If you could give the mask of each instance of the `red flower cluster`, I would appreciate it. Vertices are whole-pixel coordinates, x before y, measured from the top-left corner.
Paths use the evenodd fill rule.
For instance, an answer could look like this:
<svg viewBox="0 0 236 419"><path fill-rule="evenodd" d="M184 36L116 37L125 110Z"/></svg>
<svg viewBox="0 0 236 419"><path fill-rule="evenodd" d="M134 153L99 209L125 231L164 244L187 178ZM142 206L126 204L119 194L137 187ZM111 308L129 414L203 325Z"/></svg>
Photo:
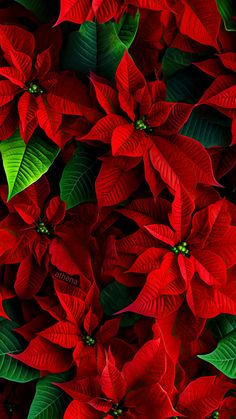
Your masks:
<svg viewBox="0 0 236 419"><path fill-rule="evenodd" d="M4 419L46 418L51 419L175 419L183 417L191 419L232 419L236 417L236 198L235 194L236 132L236 29L234 4L221 0L63 0L52 2L46 8L43 0L27 6L25 1L7 2L0 6L0 151L2 158L0 192L0 395L0 416Z"/></svg>

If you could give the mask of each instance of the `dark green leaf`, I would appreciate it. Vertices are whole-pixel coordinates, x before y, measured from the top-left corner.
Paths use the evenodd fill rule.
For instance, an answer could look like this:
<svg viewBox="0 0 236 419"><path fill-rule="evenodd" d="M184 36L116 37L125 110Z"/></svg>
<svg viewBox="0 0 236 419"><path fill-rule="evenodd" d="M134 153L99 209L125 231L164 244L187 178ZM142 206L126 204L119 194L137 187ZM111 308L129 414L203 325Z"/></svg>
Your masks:
<svg viewBox="0 0 236 419"><path fill-rule="evenodd" d="M191 53L185 52L175 48L168 48L165 53L163 57L162 64L162 70L165 80L166 80L172 76L178 71L192 64L193 59Z"/></svg>
<svg viewBox="0 0 236 419"><path fill-rule="evenodd" d="M236 331L234 331L221 340L218 344L216 349L212 352L208 354L204 355L198 355L198 357L208 362L213 365L224 374L229 378L236 379Z"/></svg>
<svg viewBox="0 0 236 419"><path fill-rule="evenodd" d="M171 77L167 81L167 101L172 102L180 102L195 103L199 100L203 93L210 84L211 83L211 79L200 71L194 66L190 66L178 71Z"/></svg>
<svg viewBox="0 0 236 419"><path fill-rule="evenodd" d="M39 378L39 372L29 367L17 360L7 354L16 354L20 352L24 349L20 339L11 331L18 326L16 323L7 320L1 319L0 336L0 377L12 381L20 383L25 383L33 380Z"/></svg>
<svg viewBox="0 0 236 419"><path fill-rule="evenodd" d="M81 143L78 143L77 149L74 155L67 165L65 166L60 183L61 199L67 203L67 210L79 204L96 201L95 186L95 182L98 172L100 165L99 161L91 153L86 146Z"/></svg>
<svg viewBox="0 0 236 419"><path fill-rule="evenodd" d="M236 330L236 316L227 314L222 314L208 321L208 325L210 329L213 333L215 337L216 340L218 341L225 337L230 333L235 330Z"/></svg>
<svg viewBox="0 0 236 419"><path fill-rule="evenodd" d="M116 312L127 306L133 302L131 301L133 301L128 288L118 282L114 281L105 287L101 292L101 297L100 295L102 305L105 313L106 314L110 316Z"/></svg>
<svg viewBox="0 0 236 419"><path fill-rule="evenodd" d="M51 383L57 383L64 382L68 380L68 376L67 372L62 374L51 374L39 380L36 386L36 392L30 408L30 410L27 419L63 419L64 413L70 401L70 397L63 392L60 388Z"/></svg>
<svg viewBox="0 0 236 419"><path fill-rule="evenodd" d="M141 316L137 314L133 313L127 313L123 314L120 325L122 327L129 327L133 325L139 320Z"/></svg>
<svg viewBox="0 0 236 419"><path fill-rule="evenodd" d="M111 79L114 77L116 69L125 51L132 43L138 28L139 14L134 18L128 15L118 24L111 22L109 22L102 24L95 22L86 22L81 25L79 30L71 33L69 36L63 55L63 60L64 68L69 69L76 70L80 73L88 75L92 71L105 77Z"/></svg>
<svg viewBox="0 0 236 419"><path fill-rule="evenodd" d="M231 121L225 116L219 112L213 109L206 107L200 107L194 109L190 116L188 120L182 128L180 132L181 134L197 140L205 147L207 148L215 146L227 146L231 143L232 139L231 128Z"/></svg>
<svg viewBox="0 0 236 419"><path fill-rule="evenodd" d="M54 10L53 5L54 7L53 0L47 1L49 0L15 0L15 1L23 6L27 9L34 13L37 18L43 22L48 22L53 16Z"/></svg>
<svg viewBox="0 0 236 419"><path fill-rule="evenodd" d="M13 297L15 298L8 299L3 301L2 304L5 312L10 319L14 322L15 322L19 323L22 316L20 303L17 297Z"/></svg>
<svg viewBox="0 0 236 419"><path fill-rule="evenodd" d="M232 18L236 16L236 5L235 0L216 0L219 12L222 17L223 21L224 21L225 29L229 31L236 31L236 20Z"/></svg>

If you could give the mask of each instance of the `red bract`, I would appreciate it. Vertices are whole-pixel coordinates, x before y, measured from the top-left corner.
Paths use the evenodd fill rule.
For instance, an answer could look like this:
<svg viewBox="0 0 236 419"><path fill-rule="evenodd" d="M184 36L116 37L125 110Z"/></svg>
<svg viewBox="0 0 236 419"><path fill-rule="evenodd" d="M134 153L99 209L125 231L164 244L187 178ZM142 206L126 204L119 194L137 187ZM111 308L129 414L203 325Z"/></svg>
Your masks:
<svg viewBox="0 0 236 419"><path fill-rule="evenodd" d="M225 74L218 76L206 91L200 100L198 104L205 104L214 107L222 113L229 117L233 119L232 129L233 139L232 144L235 144L236 128L235 120L236 118L236 111L235 88L236 79L235 75L229 74ZM226 57L222 53L221 59L225 66L235 71L232 66L233 66L233 61L233 57L228 57L229 62Z"/></svg>
<svg viewBox="0 0 236 419"><path fill-rule="evenodd" d="M80 412L80 405L84 405L84 418L100 418L102 414L107 418L122 415L125 419L138 418L149 418L151 413L158 419L178 414L178 413L173 407L172 402L174 391L174 385L170 378L172 371L167 368L169 360L164 348L163 342L159 339L154 339L149 341L139 350L131 361L125 363L122 369L117 369L116 360L110 351L107 353L106 364L98 380L92 378L88 379L74 381L60 385L66 392L78 401L71 404L66 412L65 417L70 417L70 412L75 411Z"/></svg>
<svg viewBox="0 0 236 419"><path fill-rule="evenodd" d="M182 0L183 5L184 9L180 25L180 32L188 36L201 44L213 46L214 48L218 49L217 37L220 29L221 17L217 8L216 0L210 0L208 3L203 0Z"/></svg>
<svg viewBox="0 0 236 419"><path fill-rule="evenodd" d="M211 162L207 153L201 144L194 140L177 134L179 130L191 113L192 106L185 103L165 102L166 88L163 81L146 82L143 76L127 53L125 53L116 71L116 80L117 92L102 79L92 76L91 80L99 103L107 114L94 125L88 134L78 140L99 141L110 144L112 153L114 157L106 158L97 180L97 198L100 206L114 205L126 199L137 187L137 166L143 159L145 178L154 196L157 196L163 187L163 181L174 191L180 182L193 195L198 183L217 185L212 172ZM106 173L113 166L118 174L108 178ZM130 168L135 168L127 174L127 179L121 179L121 172L127 172L128 163ZM122 193L122 188L117 182L116 177L120 179L121 184L126 185L128 190Z"/></svg>
<svg viewBox="0 0 236 419"><path fill-rule="evenodd" d="M46 49L40 50L38 37L42 37L42 33L34 35L19 27L10 25L8 26L1 25L0 29L1 39L1 47L3 54L1 60L0 74L3 78L0 82L1 105L0 112L0 139L4 140L13 134L15 130L17 121L17 116L16 109L18 109L21 137L27 142L39 124L49 138L58 143L57 137L63 122L63 115L81 115L81 106L88 105L88 96L85 87L73 72L66 71L62 72L58 71L58 56L61 44L61 37L60 30L54 29L54 46L49 44ZM44 31L48 32L49 42L51 34L46 26Z"/></svg>
<svg viewBox="0 0 236 419"><path fill-rule="evenodd" d="M140 252L138 257L128 270L129 273L148 273L146 284L137 299L127 308L121 312L130 310L139 313L158 317L172 311L176 310L181 303L181 296L187 289L187 301L194 314L201 317L213 317L221 312L236 313L235 293L227 293L234 286L234 282L227 281L227 269L234 265L236 254L235 227L231 225L231 218L230 207L224 199L220 200L199 211L194 212L194 203L183 188L178 188L172 206L172 211L169 217L171 227L161 224L151 224L144 226L144 229L130 237L130 241L135 243L138 239L139 243L149 242L149 249ZM206 295L214 293L215 306L204 310L204 303L207 299ZM117 249L130 252L127 247L118 243ZM151 242L145 230L155 238L156 242ZM125 209L124 213L128 215L129 211ZM165 300L165 306L161 307Z"/></svg>
<svg viewBox="0 0 236 419"><path fill-rule="evenodd" d="M88 285L88 280L86 286L83 291L83 281L86 285L86 279L80 278L80 287L79 289L69 285L62 284L55 279L55 288L56 294L66 314L66 321L63 315L61 320L38 334L51 342L64 348L70 349L74 348L73 358L78 368L78 375L81 379L89 374L97 374L98 370L101 366L97 365L97 358L102 363L104 356L104 351L108 342L111 343L112 338L116 335L119 328L120 319L114 319L107 322L99 327L102 315L102 311L99 300L99 292L95 283ZM91 360L87 364L87 358Z"/></svg>
<svg viewBox="0 0 236 419"><path fill-rule="evenodd" d="M199 378L189 384L184 390L179 399L178 406L179 411L190 419L194 419L197 417L200 419L204 419L212 414L217 411L222 402L225 395L232 387L233 389L233 384L227 381L223 378L219 378L216 376L208 376Z"/></svg>
<svg viewBox="0 0 236 419"><path fill-rule="evenodd" d="M94 206L81 207L76 210L70 212L71 216L66 216L65 203L61 201L58 196L48 199L49 191L50 193L49 185L46 179L42 179L12 199L7 205L9 213L0 223L1 229L7 230L7 235L4 242L4 233L2 236L2 247L6 246L7 250L1 257L2 263L21 263L17 275L15 285L15 289L19 296L26 298L31 298L40 288L47 274L49 261L61 271L74 275L82 273L89 278L93 278L90 255L89 254L93 245L93 241L89 234L93 222L93 218L96 211ZM1 187L1 198L6 202L7 191L5 187ZM15 231L14 241L9 242L11 230ZM84 220L84 215L90 211L92 219ZM78 234L75 240L76 230ZM74 225L76 219L77 226Z"/></svg>
<svg viewBox="0 0 236 419"><path fill-rule="evenodd" d="M81 0L74 0L70 1L66 0L60 0L61 7L60 14L56 24L58 24L64 21L69 21L80 24L88 20L92 21L95 16L99 23L103 23L113 18L118 21L124 13L128 8L128 6L136 6L136 8L144 8L154 10L160 10L161 7L156 0Z"/></svg>
<svg viewBox="0 0 236 419"><path fill-rule="evenodd" d="M232 2L220 0L58 0L44 1L0 0L0 149L2 164L0 190L0 419L21 419L39 417L54 419L175 419L183 417L191 419L233 419L236 409L232 343L234 338L236 309L236 211L235 207L236 119L236 25ZM222 360L206 362L216 354L228 352L232 357L223 375L218 369ZM49 146L52 140L61 150L56 159ZM8 189L23 190L8 201ZM18 130L24 142L18 145L19 138L10 138ZM32 184L34 165L40 179ZM42 141L37 148L37 135Z"/></svg>

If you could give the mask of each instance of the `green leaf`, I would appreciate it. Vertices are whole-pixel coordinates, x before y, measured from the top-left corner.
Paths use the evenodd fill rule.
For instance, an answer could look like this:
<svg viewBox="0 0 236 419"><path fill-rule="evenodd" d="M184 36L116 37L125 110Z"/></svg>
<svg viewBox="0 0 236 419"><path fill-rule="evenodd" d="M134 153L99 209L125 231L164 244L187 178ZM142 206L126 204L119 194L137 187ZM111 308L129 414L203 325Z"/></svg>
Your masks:
<svg viewBox="0 0 236 419"><path fill-rule="evenodd" d="M54 10L52 8L53 3L52 1L48 2L48 0L15 0L15 1L23 6L27 9L34 13L37 17L37 18L43 22L48 22L51 18L53 15Z"/></svg>
<svg viewBox="0 0 236 419"><path fill-rule="evenodd" d="M213 333L216 340L218 341L226 336L233 331L236 330L236 316L227 314L222 314L210 320L209 320L207 324L208 324L209 328Z"/></svg>
<svg viewBox="0 0 236 419"><path fill-rule="evenodd" d="M101 291L100 300L106 315L110 316L114 313L122 309L132 303L133 300L129 292L129 289L122 284L118 282L114 281L115 282L112 282L108 285Z"/></svg>
<svg viewBox="0 0 236 419"><path fill-rule="evenodd" d="M229 378L236 379L236 331L234 331L228 335L219 342L216 349L212 352L208 354L204 355L198 355L199 358L204 360L215 366L219 370Z"/></svg>
<svg viewBox="0 0 236 419"><path fill-rule="evenodd" d="M236 20L231 17L236 17L236 5L235 0L216 0L219 12L224 22L225 28L226 30L231 31L236 31Z"/></svg>
<svg viewBox="0 0 236 419"><path fill-rule="evenodd" d="M95 22L86 22L81 25L79 30L71 33L70 34L62 57L64 68L78 71L80 73L87 75L92 71L99 75L99 74L106 78L110 79L114 78L115 72L120 61L125 51L132 43L138 28L139 14L134 18L128 15L127 14L118 25L110 21L106 23L102 24Z"/></svg>
<svg viewBox="0 0 236 419"><path fill-rule="evenodd" d="M177 72L167 80L167 96L166 100L172 102L178 102L195 103L199 100L203 93L210 84L210 78L193 66L189 66Z"/></svg>
<svg viewBox="0 0 236 419"><path fill-rule="evenodd" d="M126 313L124 314L123 314L120 325L122 327L130 327L134 325L141 317L140 315L133 313Z"/></svg>
<svg viewBox="0 0 236 419"><path fill-rule="evenodd" d="M231 143L232 139L231 128L231 120L219 112L213 109L206 107L200 107L194 109L190 116L188 120L185 124L180 131L181 134L186 136L198 140L205 148L216 146L227 146Z"/></svg>
<svg viewBox="0 0 236 419"><path fill-rule="evenodd" d="M0 377L12 381L20 383L25 383L33 380L39 378L40 375L39 372L15 359L9 356L8 354L16 354L22 351L24 347L21 342L12 331L12 328L16 328L18 325L14 323L7 320L1 320L0 335Z"/></svg>
<svg viewBox="0 0 236 419"><path fill-rule="evenodd" d="M165 53L163 57L162 64L162 70L165 80L166 80L172 76L178 71L186 67L191 65L193 61L193 58L191 53L185 52L175 48L168 48Z"/></svg>
<svg viewBox="0 0 236 419"><path fill-rule="evenodd" d="M119 38L127 48L130 48L135 38L138 28L139 23L140 15L138 12L134 18L131 14L124 14L119 23L114 23L114 26L116 31Z"/></svg>
<svg viewBox="0 0 236 419"><path fill-rule="evenodd" d="M61 199L67 203L67 209L73 208L76 205L88 202L96 202L95 182L98 172L100 165L99 161L91 153L91 148L89 151L87 147L81 143L78 143L76 152L64 169L60 183L60 191Z"/></svg>
<svg viewBox="0 0 236 419"><path fill-rule="evenodd" d="M55 382L58 383L67 381L68 377L67 372L62 374L51 374L39 380L36 386L36 392L30 408L29 413L27 419L62 419L64 415L66 408L71 400L69 396L64 393L60 388L51 383Z"/></svg>
<svg viewBox="0 0 236 419"><path fill-rule="evenodd" d="M35 182L49 169L60 150L56 145L39 137L33 136L27 145L24 142L20 136L18 129L13 136L7 140L1 142L0 147L0 151L2 155L4 169L6 174L8 185L8 201L15 195L22 191Z"/></svg>
<svg viewBox="0 0 236 419"><path fill-rule="evenodd" d="M17 297L15 297L5 300L3 300L2 303L4 310L8 317L14 322L19 323L23 322L21 306L19 301Z"/></svg>

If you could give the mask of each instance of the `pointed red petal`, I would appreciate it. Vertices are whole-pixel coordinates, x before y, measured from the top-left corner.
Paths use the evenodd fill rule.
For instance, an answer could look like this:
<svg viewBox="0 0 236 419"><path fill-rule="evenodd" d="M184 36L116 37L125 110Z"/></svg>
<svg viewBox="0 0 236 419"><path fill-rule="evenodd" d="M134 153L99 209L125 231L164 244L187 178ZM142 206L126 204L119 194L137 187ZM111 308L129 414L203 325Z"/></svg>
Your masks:
<svg viewBox="0 0 236 419"><path fill-rule="evenodd" d="M180 26L180 31L196 41L204 45L210 45L218 49L217 37L219 33L221 18L215 0L209 0L207 3L203 0L184 0L185 7Z"/></svg>
<svg viewBox="0 0 236 419"><path fill-rule="evenodd" d="M96 191L97 195L98 203L100 207L105 206L109 206L114 205L123 201L127 199L139 186L142 180L139 168L137 167L129 171L130 165L130 161L128 158L116 157L113 158L108 158L103 161L102 167L98 176L96 180Z"/></svg>
<svg viewBox="0 0 236 419"><path fill-rule="evenodd" d="M135 127L131 124L125 124L114 129L112 136L112 154L115 156L122 156L139 157L143 155L146 149L149 144L145 134L135 129Z"/></svg>
<svg viewBox="0 0 236 419"><path fill-rule="evenodd" d="M159 240L163 241L165 243L169 244L170 246L174 246L178 240L178 238L173 230L171 230L171 228L167 226L159 224L152 224L154 225L145 226L146 230L155 237Z"/></svg>
<svg viewBox="0 0 236 419"><path fill-rule="evenodd" d="M188 418L193 419L197 417L203 417L210 416L212 412L218 408L220 402L223 398L228 389L226 385L215 376L207 376L198 378L190 383L184 390L180 395L179 401L177 407L182 413L187 414Z"/></svg>
<svg viewBox="0 0 236 419"><path fill-rule="evenodd" d="M61 74L57 73L56 75L57 79L56 83L50 88L47 96L47 100L49 104L54 110L54 111L62 114L71 115L83 115L83 110L82 112L83 107L90 107L90 101L88 92L86 86L76 77L72 75L65 72Z"/></svg>
<svg viewBox="0 0 236 419"><path fill-rule="evenodd" d="M23 52L29 56L33 56L35 45L34 35L29 31L23 29L18 26L5 24L6 25L0 25L0 29L1 47L3 51L7 54L11 51L16 50L14 51L19 51Z"/></svg>
<svg viewBox="0 0 236 419"><path fill-rule="evenodd" d="M50 224L55 225L60 224L64 218L66 213L66 206L65 202L62 202L58 196L56 196L51 199L48 206L46 210L46 215L47 219Z"/></svg>
<svg viewBox="0 0 236 419"><path fill-rule="evenodd" d="M67 351L55 345L40 337L36 337L30 342L25 351L20 354L16 355L10 355L14 358L36 369L41 371L45 370L54 373L60 373L68 370L71 366L72 361Z"/></svg>
<svg viewBox="0 0 236 419"><path fill-rule="evenodd" d="M62 117L61 113L56 112L48 103L46 98L45 95L42 95L37 98L38 109L37 112L38 121L41 128L45 131L49 138L53 139L62 122Z"/></svg>
<svg viewBox="0 0 236 419"><path fill-rule="evenodd" d="M75 296L64 294L57 292L57 295L59 299L62 306L66 313L68 321L75 324L79 324L84 313L85 309L85 305L83 300Z"/></svg>
<svg viewBox="0 0 236 419"><path fill-rule="evenodd" d="M139 71L134 62L127 51L126 50L121 61L117 69L115 78L117 84L118 90L127 92L128 93L133 93L140 88L144 86L145 86L145 79L141 72Z"/></svg>
<svg viewBox="0 0 236 419"><path fill-rule="evenodd" d="M165 249L159 248L155 248L151 247L144 252L139 256L138 257L132 265L127 272L142 273L148 273L159 268L160 266L161 261L162 257L166 254L167 250Z"/></svg>
<svg viewBox="0 0 236 419"><path fill-rule="evenodd" d="M1 80L0 83L0 106L2 106L13 100L17 92L18 88L8 80ZM1 75L1 71L0 73Z"/></svg>
<svg viewBox="0 0 236 419"><path fill-rule="evenodd" d="M201 278L206 284L211 285L222 286L226 283L227 274L226 270L227 270L226 266L222 258L209 250L203 249L197 250L195 249L191 252L195 260L195 268Z"/></svg>
<svg viewBox="0 0 236 419"><path fill-rule="evenodd" d="M47 275L46 270L39 266L36 262L31 255L23 260L20 265L17 272L16 280L14 284L15 291L19 298L26 299L32 299L37 293L40 289Z"/></svg>
<svg viewBox="0 0 236 419"><path fill-rule="evenodd" d="M73 400L68 406L66 410L65 411L63 419L75 419L76 417L80 417L80 419L99 419L101 415L100 413L95 411L93 408L86 404L78 401L77 400Z"/></svg>
<svg viewBox="0 0 236 419"><path fill-rule="evenodd" d="M58 19L56 23L56 25L64 21L71 21L75 23L80 24L87 20L87 16L89 15L90 9L90 4L91 3L86 0L61 0L60 14Z"/></svg>
<svg viewBox="0 0 236 419"><path fill-rule="evenodd" d="M21 72L24 78L23 79L23 80L27 80L31 72L32 64L32 59L26 54L24 52L14 51L15 52L10 52L11 59L13 66Z"/></svg>
<svg viewBox="0 0 236 419"><path fill-rule="evenodd" d="M118 369L115 364L114 359L111 354L108 354L108 359L107 357L106 365L102 373L100 381L103 392L107 397L115 402L120 402L123 398L126 392L127 387L126 383L122 374Z"/></svg>
<svg viewBox="0 0 236 419"><path fill-rule="evenodd" d="M85 136L81 137L80 140L90 140L101 141L110 144L111 142L113 132L117 126L119 129L121 125L127 124L127 121L122 117L114 114L110 114L100 119Z"/></svg>
<svg viewBox="0 0 236 419"><path fill-rule="evenodd" d="M76 346L78 339L78 330L76 326L71 323L61 321L63 322L59 322L52 326L46 329L39 333L38 334L49 341L64 348L72 348Z"/></svg>
<svg viewBox="0 0 236 419"><path fill-rule="evenodd" d="M119 107L118 96L116 91L110 86L100 81L98 77L92 75L90 78L94 87L97 99L100 105L105 111L108 114L114 114L118 111Z"/></svg>
<svg viewBox="0 0 236 419"><path fill-rule="evenodd" d="M175 197L172 206L172 211L169 218L171 225L176 232L176 237L177 235L178 240L183 240L186 238L187 234L190 229L190 223L192 215L194 208L194 202L184 189L183 187L179 185L176 190Z"/></svg>
<svg viewBox="0 0 236 419"><path fill-rule="evenodd" d="M38 124L37 113L38 106L34 96L27 92L25 92L20 98L18 102L18 110L20 119L20 123L21 131L23 139L27 142L30 138L32 135Z"/></svg>
<svg viewBox="0 0 236 419"><path fill-rule="evenodd" d="M144 344L136 353L133 359L129 362L124 365L123 372L129 388L135 387L139 385L146 385L154 384L160 381L165 372L166 368L166 356L165 349L163 343L160 339L153 339Z"/></svg>
<svg viewBox="0 0 236 419"><path fill-rule="evenodd" d="M235 281L230 283L222 289L219 289L208 286L202 282L198 276L192 278L191 287L188 291L187 296L187 301L189 306L196 317L201 317L206 319L215 317L220 314L225 313L236 315L236 300L235 285Z"/></svg>

